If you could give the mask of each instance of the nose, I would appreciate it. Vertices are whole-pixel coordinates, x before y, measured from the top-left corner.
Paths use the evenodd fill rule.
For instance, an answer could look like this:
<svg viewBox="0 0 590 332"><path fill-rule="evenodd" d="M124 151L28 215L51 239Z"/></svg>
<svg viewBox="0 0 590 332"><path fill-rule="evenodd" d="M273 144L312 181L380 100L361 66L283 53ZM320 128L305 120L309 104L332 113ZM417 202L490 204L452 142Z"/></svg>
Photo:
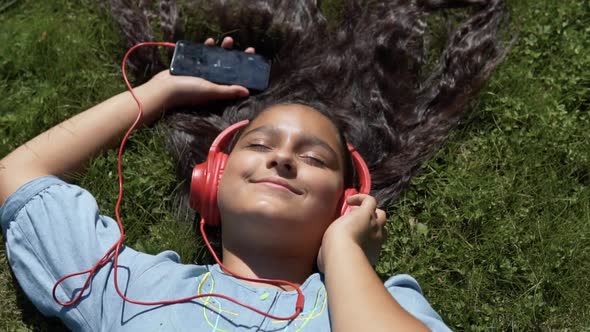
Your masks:
<svg viewBox="0 0 590 332"><path fill-rule="evenodd" d="M269 156L267 163L267 168L276 168L277 172L282 176L291 176L295 175L296 171L296 167L294 159L291 153L285 149L278 149L273 152Z"/></svg>

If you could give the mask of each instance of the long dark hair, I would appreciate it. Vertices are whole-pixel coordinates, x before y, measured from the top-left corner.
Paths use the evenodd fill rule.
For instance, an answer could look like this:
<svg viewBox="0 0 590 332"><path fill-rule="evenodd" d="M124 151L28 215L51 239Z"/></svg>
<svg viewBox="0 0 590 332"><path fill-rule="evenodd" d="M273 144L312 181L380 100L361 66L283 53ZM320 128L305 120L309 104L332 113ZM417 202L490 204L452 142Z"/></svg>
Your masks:
<svg viewBox="0 0 590 332"><path fill-rule="evenodd" d="M327 113L349 142L357 148L369 165L373 182L372 193L382 207L390 204L408 184L423 162L433 155L477 95L495 67L501 62L511 45L502 42L501 34L506 18L503 0L415 0L365 1L343 0L339 9L340 24L329 23L319 9L318 0L233 1L229 0L186 0L184 8L178 8L175 0L162 0L155 4L148 0L140 0L137 5L130 0L106 0L129 45L158 38L168 41L187 39L191 29L207 27L199 22L207 16L207 22L230 34L240 47L253 46L261 54L272 59L271 84L266 91L243 100L211 104L192 111L180 110L169 114L169 144L178 161L178 176L188 184L193 166L205 159L209 145L219 132L230 124L254 116L269 106L279 103L301 103ZM469 6L471 13L450 34L438 61L431 67L427 57L427 14L444 8ZM131 64L140 79L147 79L164 66L160 53L155 50L144 50L131 58ZM211 28L199 30L195 36L202 42Z"/></svg>

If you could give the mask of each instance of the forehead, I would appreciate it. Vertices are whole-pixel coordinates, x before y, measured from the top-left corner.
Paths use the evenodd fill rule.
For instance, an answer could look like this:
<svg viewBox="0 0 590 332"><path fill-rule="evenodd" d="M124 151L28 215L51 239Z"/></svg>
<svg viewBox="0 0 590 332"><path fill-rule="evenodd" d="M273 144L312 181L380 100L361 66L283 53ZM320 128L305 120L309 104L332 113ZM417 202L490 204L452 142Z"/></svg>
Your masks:
<svg viewBox="0 0 590 332"><path fill-rule="evenodd" d="M333 147L337 149L342 145L339 135L338 130L330 119L314 109L304 105L296 104L279 104L271 107L264 111L249 124L249 129L253 129L264 126L273 127L287 134L301 134L312 135L329 143L334 145Z"/></svg>

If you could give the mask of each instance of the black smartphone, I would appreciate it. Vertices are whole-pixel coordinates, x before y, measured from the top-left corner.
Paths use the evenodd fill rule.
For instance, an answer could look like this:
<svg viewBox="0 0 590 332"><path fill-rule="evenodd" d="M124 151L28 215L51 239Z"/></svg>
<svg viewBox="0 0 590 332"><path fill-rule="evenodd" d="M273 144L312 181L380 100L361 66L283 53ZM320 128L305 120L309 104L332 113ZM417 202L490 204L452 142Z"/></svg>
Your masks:
<svg viewBox="0 0 590 332"><path fill-rule="evenodd" d="M232 50L182 40L177 42L172 59L169 72L173 75L196 76L218 84L230 85L234 84L243 86L254 91L264 91L268 86L271 67L269 61L260 55L246 53L242 51Z"/></svg>

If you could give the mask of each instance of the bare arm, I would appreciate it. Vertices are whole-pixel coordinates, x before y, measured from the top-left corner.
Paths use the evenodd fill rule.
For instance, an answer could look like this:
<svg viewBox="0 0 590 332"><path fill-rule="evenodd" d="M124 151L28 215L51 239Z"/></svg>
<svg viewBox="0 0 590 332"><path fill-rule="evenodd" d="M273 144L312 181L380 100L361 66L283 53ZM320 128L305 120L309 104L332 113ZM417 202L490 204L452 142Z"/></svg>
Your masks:
<svg viewBox="0 0 590 332"><path fill-rule="evenodd" d="M387 290L373 269L361 244L369 242L371 237L376 238L382 237L382 229L385 222L385 213L381 210L376 209L375 199L367 195L355 195L348 202L360 207L333 222L324 236L319 257L320 269L324 271L329 304L332 327L334 331L430 331L427 327L400 306Z"/></svg>
<svg viewBox="0 0 590 332"><path fill-rule="evenodd" d="M129 92L123 92L59 124L24 144L0 160L0 205L23 184L37 177L47 175L63 176L68 173L80 170L87 161L105 149L116 144L136 119L138 112L137 105ZM239 86L221 86L198 78L171 76L166 69L149 81L133 90L142 102L144 111L144 124L148 124L158 119L166 107L172 107L179 104L201 104L214 100L248 96L248 90ZM221 45L227 48L232 46L233 40L226 38ZM213 44L214 40L210 39L205 44ZM245 52L255 52L252 47Z"/></svg>
<svg viewBox="0 0 590 332"><path fill-rule="evenodd" d="M138 115L137 107L129 92L124 92L69 119L42 133L13 151L0 161L2 168L0 172L0 203L4 202L8 196L25 183L34 178L45 175L53 175L62 176L67 173L78 170L91 158L104 149L114 144L130 126ZM134 90L145 105L144 114L146 123L152 121L158 117L168 96L168 92L153 85L146 84Z"/></svg>

